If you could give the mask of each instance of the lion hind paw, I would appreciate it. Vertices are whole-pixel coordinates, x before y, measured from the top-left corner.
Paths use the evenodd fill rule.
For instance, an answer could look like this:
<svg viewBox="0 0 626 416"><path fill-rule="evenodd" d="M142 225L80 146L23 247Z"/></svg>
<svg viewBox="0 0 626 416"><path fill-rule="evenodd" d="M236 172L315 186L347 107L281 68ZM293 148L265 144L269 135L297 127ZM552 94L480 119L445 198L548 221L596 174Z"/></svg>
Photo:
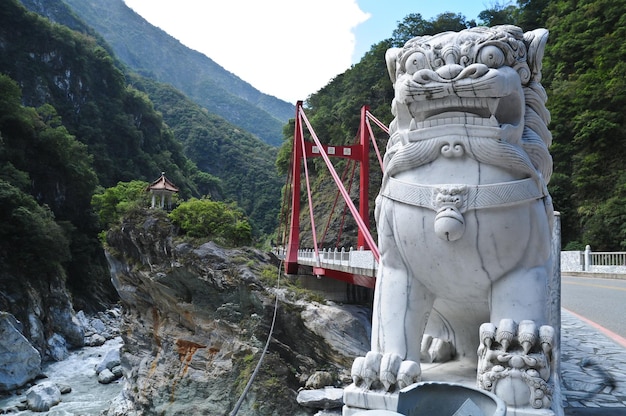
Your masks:
<svg viewBox="0 0 626 416"><path fill-rule="evenodd" d="M420 361L425 363L444 362L450 361L453 358L455 351L454 347L451 342L440 338L432 337L431 335L425 334L422 339L420 351Z"/></svg>

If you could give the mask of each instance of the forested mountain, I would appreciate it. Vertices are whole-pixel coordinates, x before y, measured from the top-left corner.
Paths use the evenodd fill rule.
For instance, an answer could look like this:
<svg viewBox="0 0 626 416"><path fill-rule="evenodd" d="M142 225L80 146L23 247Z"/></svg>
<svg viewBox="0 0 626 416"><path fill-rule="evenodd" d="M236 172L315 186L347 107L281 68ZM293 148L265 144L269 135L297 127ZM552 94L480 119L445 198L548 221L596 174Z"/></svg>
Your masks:
<svg viewBox="0 0 626 416"><path fill-rule="evenodd" d="M249 216L256 234L271 232L276 223L278 200L282 183L273 166L276 152L271 146L264 143L256 136L216 115L210 113L170 86L139 76L117 61L114 55L112 61L125 76L124 82L135 87L128 89L148 94L143 97L150 101L149 106L154 106L164 114L164 120L171 129L165 129L164 135L175 135L174 145L183 144L182 151L190 159L200 165L199 170L193 167L184 176L169 168L167 163L157 161L160 168L153 167L151 176L136 173L113 175L112 181L98 170L102 186L111 186L120 180L127 181L132 179L151 180L163 170L175 183L183 185L185 180L194 182L192 188L183 187L182 197L209 195L214 198L235 201ZM33 2L25 0L37 12L46 16L53 16L55 21L66 22L91 38L105 50L112 50L104 40L81 20L66 4L59 0L49 0ZM132 156L116 162L120 167L127 163L138 163ZM159 115L156 123L162 123ZM94 127L89 120L90 129ZM171 157L177 157L175 151Z"/></svg>
<svg viewBox="0 0 626 416"><path fill-rule="evenodd" d="M518 24L526 31L545 26L550 32L543 67L543 83L548 95L548 107L552 116L551 129L553 136L552 154L555 168L549 188L554 200L555 208L561 212L563 248L582 249L588 243L595 250L626 250L626 112L626 48L623 40L626 33L626 0L519 0L517 5L496 5L480 13L477 24L490 26L498 24ZM431 20L423 19L420 14L411 14L400 23L390 38L373 45L361 61L339 76L307 100L307 114L320 138L327 142L346 144L350 142L358 129L359 107L367 104L375 116L388 123L392 118L390 111L393 92L384 61L384 53L390 47L403 45L410 37L475 26L477 22L455 13L444 13ZM330 178L324 179L325 170L315 159L312 164L319 176L315 182L322 194L335 192L332 186L325 188L323 183L333 183ZM279 166L286 170L292 144L288 139L279 153ZM371 184L375 188L376 163L373 159ZM371 205L378 189L370 189ZM378 145L384 148L384 140Z"/></svg>
<svg viewBox="0 0 626 416"><path fill-rule="evenodd" d="M241 130L221 117L211 113L189 99L181 92L170 86L137 75L129 74L127 78L132 85L149 96L176 138L182 144L184 152L204 174L206 181L201 183L199 176L194 177L196 184L201 190L201 195L209 195L213 198L236 201L250 219L256 234L273 232L276 225L280 203L280 190L285 180L279 177L275 165L275 161L278 149L261 141L250 133ZM218 183L213 180L219 178Z"/></svg>
<svg viewBox="0 0 626 416"><path fill-rule="evenodd" d="M23 321L29 319L18 310L26 304L45 302L32 297L48 296L51 305L41 305L42 309L53 308L60 300L45 294L52 290L62 294L65 283L71 288L78 308L94 306L115 298L107 266L97 235L101 228L91 206L92 195L100 187L110 187L121 181L152 181L163 171L180 189L182 198L209 194L214 198L237 202L246 209L257 234L274 230L281 183L273 167L276 150L256 137L201 108L173 88L131 73L109 54L97 35L80 33L28 11L16 0L4 0L0 12L0 288L0 309L12 311ZM197 153L202 170L184 152ZM159 97L158 112L148 94ZM67 20L80 23L80 19L67 13Z"/></svg>
<svg viewBox="0 0 626 416"><path fill-rule="evenodd" d="M626 250L626 135L626 49L624 42L626 35L626 0L560 0L550 2L544 13L550 35L544 68L544 84L547 88L552 119L551 129L554 136L552 151L555 163L555 175L551 184L551 190L563 215L565 242L577 242L580 249L589 243L594 250Z"/></svg>
<svg viewBox="0 0 626 416"><path fill-rule="evenodd" d="M235 125L258 136L262 140L274 146L281 144L282 126L294 115L294 105L258 91L248 83L227 71L208 57L185 46L162 30L151 25L120 0L23 0L22 3L32 10L41 13L76 30L84 30L83 25L72 22L63 8L61 2L69 5L72 11L105 39L119 59L135 71L146 77L173 85L210 112L221 116Z"/></svg>

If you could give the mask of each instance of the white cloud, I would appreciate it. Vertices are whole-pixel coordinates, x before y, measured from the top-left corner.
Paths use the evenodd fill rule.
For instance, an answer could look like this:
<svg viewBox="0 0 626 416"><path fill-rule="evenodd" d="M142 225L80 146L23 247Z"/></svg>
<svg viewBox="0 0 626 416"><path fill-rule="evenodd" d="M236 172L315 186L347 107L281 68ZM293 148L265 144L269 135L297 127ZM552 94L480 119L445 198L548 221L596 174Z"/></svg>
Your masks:
<svg viewBox="0 0 626 416"><path fill-rule="evenodd" d="M125 0L127 5L154 25L159 27L189 47L203 53L259 90L293 103L319 90L331 79L350 67L355 44L354 28L368 19L370 15L362 11L355 0L220 0Z"/></svg>

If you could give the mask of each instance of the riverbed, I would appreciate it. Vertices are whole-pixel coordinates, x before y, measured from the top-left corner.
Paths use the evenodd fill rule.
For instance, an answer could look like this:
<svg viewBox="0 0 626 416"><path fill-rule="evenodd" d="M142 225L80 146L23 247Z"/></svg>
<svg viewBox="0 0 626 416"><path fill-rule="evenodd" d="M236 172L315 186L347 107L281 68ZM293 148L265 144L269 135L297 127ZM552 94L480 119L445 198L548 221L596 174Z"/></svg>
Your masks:
<svg viewBox="0 0 626 416"><path fill-rule="evenodd" d="M93 347L84 347L71 352L64 361L45 363L42 370L48 378L37 381L50 381L71 386L72 391L61 396L61 403L53 407L47 412L35 412L27 410L17 411L10 411L10 409L17 409L19 404L25 401L27 388L20 389L20 394L14 394L10 396L0 396L0 414L5 413L12 415L81 416L98 415L109 407L110 402L121 392L124 382L123 378L112 383L105 385L98 382L95 368L102 360L109 350L120 348L122 344L122 339L118 337L107 341L103 346Z"/></svg>

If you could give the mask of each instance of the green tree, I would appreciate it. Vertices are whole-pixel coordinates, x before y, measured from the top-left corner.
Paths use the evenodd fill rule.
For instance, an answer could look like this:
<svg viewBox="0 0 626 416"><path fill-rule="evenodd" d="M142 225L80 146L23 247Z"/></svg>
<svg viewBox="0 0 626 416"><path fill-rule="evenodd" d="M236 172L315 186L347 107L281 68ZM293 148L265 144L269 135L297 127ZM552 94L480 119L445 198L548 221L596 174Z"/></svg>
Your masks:
<svg viewBox="0 0 626 416"><path fill-rule="evenodd" d="M420 13L413 13L408 15L401 21L393 32L392 37L392 42L394 46L401 46L413 37L427 35L431 35L446 31L457 31L471 27L476 26L475 20L467 21L465 16L459 13L446 12L440 14L433 19L429 20L425 20Z"/></svg>
<svg viewBox="0 0 626 416"><path fill-rule="evenodd" d="M27 194L0 178L0 264L4 264L14 273L19 271L21 276L34 277L39 273L55 271L71 259L68 239L63 229L55 222L54 215L47 207L40 206L33 197Z"/></svg>
<svg viewBox="0 0 626 416"><path fill-rule="evenodd" d="M482 25L487 26L491 26L509 24L516 24L517 18L519 13L517 7L509 3L500 3L496 1L491 7L479 13L478 17Z"/></svg>
<svg viewBox="0 0 626 416"><path fill-rule="evenodd" d="M542 27L546 27L546 17L545 12L551 0L517 0L518 6L519 6L516 24L526 30L531 30Z"/></svg>
<svg viewBox="0 0 626 416"><path fill-rule="evenodd" d="M199 199L193 198L189 200L181 203L169 215L170 219L189 237L200 238L215 239L219 242L228 244L241 245L250 243L252 238L251 229L250 225L241 211L236 206L219 201L212 201L207 198Z"/></svg>
<svg viewBox="0 0 626 416"><path fill-rule="evenodd" d="M626 63L626 51L623 40L626 35L626 1L592 0L577 1L562 0L551 2L545 12L550 33L544 64L544 81L549 97L548 105L552 116L551 129L555 140L551 150L555 164L555 171L562 174L557 183L558 191L568 190L569 196L562 199L555 198L555 208L568 214L562 217L564 243L590 244L595 250L618 250L626 247L626 235L621 225L626 215L626 205L617 201L623 201L626 178L623 161L626 157L626 115L623 110L626 106Z"/></svg>
<svg viewBox="0 0 626 416"><path fill-rule="evenodd" d="M116 186L104 189L100 187L92 198L92 204L99 217L101 227L106 230L112 225L116 223L131 209L138 206L147 206L149 202L149 196L147 189L149 183L135 180L128 182L119 182Z"/></svg>

